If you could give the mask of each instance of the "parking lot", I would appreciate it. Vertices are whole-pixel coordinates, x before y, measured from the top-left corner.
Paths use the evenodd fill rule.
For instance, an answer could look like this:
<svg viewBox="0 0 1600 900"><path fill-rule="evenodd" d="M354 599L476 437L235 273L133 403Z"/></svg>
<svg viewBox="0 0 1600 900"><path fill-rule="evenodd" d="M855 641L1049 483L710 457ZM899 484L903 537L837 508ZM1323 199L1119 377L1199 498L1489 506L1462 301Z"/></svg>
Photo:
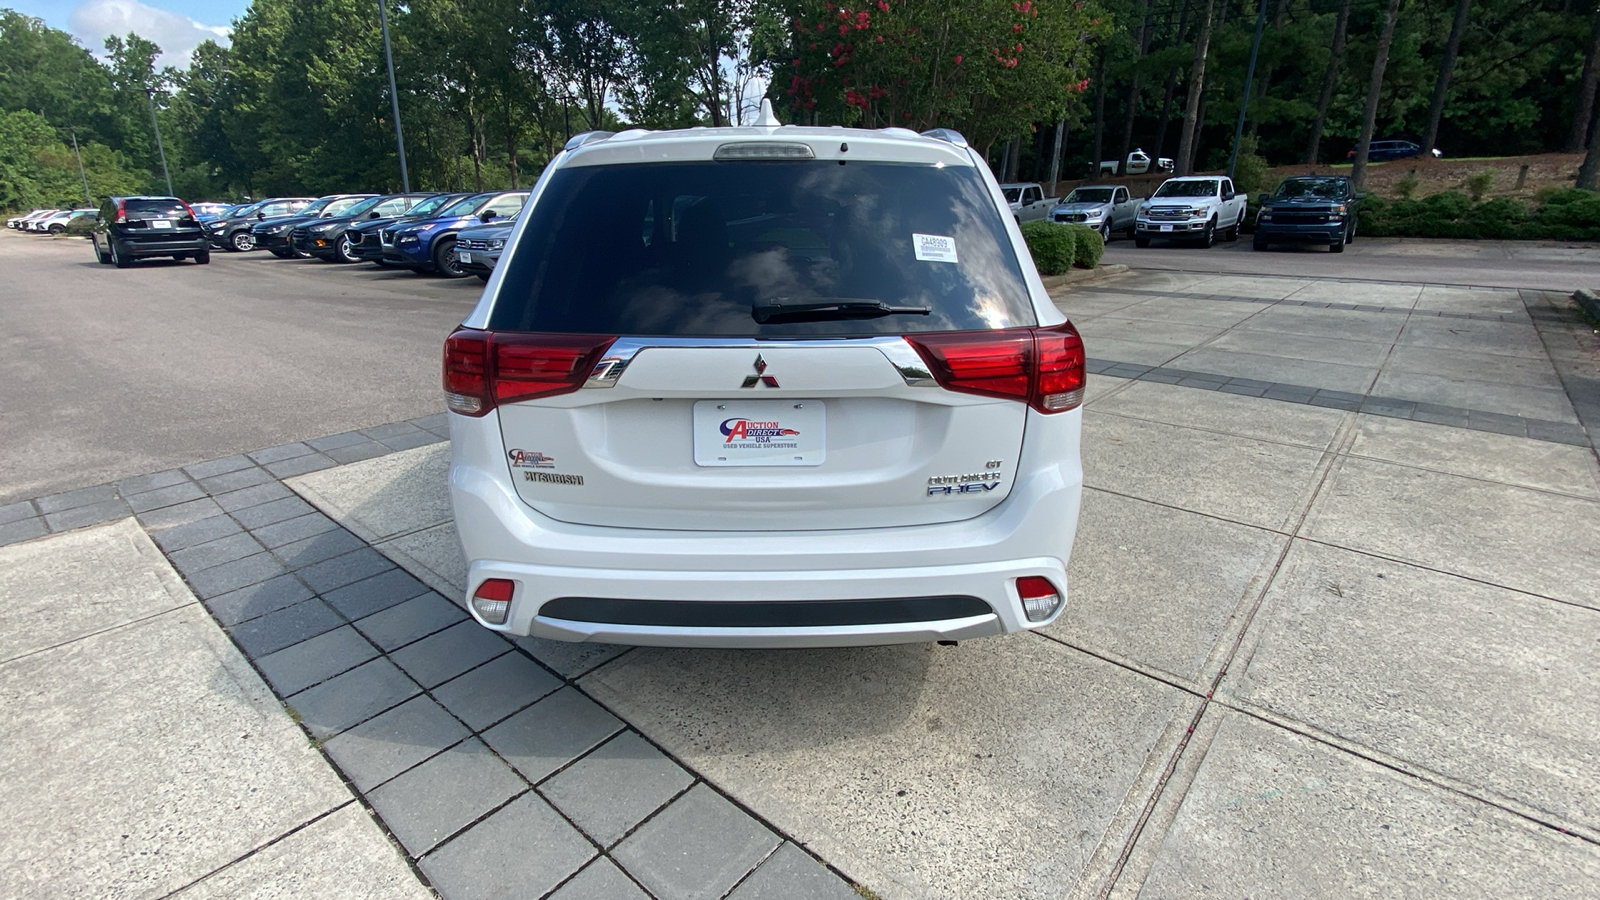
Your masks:
<svg viewBox="0 0 1600 900"><path fill-rule="evenodd" d="M1600 677L1599 474L1600 345L1560 290L1482 286L1495 280L1346 282L1303 263L1299 275L1196 272L1223 265L1197 250L1171 267L1059 289L1056 300L1083 332L1092 374L1084 420L1085 495L1066 614L1046 632L936 646L786 652L629 649L502 640L462 620L463 569L450 518L436 369L439 338L476 300L478 284L220 253L211 267L96 268L81 242L0 240L0 260L58 284L66 299L30 286L6 315L29 328L61 322L61 347L95 347L82 371L23 372L37 341L15 347L7 379L36 391L5 438L1 565L23 573L53 540L83 541L62 559L114 559L89 538L145 547L166 603L112 611L130 631L177 615L237 684L283 701L302 727L364 806L349 804L307 760L274 782L271 809L237 842L154 884L153 896L243 872L287 872L258 848L294 846L284 835L346 827L364 835L362 859L399 893L409 864L447 899L516 889L531 896L851 897L846 879L882 898L1582 896L1600 875ZM110 833L49 816L44 800L7 794L7 817L37 824L0 842L13 857L43 860L74 844L101 867L35 866L55 880L0 882L7 893L43 883L108 894L121 853ZM36 697L34 684L82 658L96 635L63 623L61 632L0 655L0 697ZM52 749L62 772L94 761L44 703L27 703L5 737L10 760ZM5 581L8 630L66 608L97 611L97 597L40 591L22 574ZM358 814L367 807L393 838L399 869ZM133 676L109 666L89 686L112 693ZM85 446L133 449L112 461L74 456ZM229 364L246 378L189 377ZM96 353L119 378L94 377Z"/></svg>

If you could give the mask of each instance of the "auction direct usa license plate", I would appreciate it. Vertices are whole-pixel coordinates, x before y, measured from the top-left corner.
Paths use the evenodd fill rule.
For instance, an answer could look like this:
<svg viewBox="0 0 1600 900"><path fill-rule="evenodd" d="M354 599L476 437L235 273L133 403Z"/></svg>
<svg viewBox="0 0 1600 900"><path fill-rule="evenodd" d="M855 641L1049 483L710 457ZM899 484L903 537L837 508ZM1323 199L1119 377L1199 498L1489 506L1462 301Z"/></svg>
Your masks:
<svg viewBox="0 0 1600 900"><path fill-rule="evenodd" d="M154 219L150 224L153 229L171 229L173 226L172 220L158 219Z"/></svg>
<svg viewBox="0 0 1600 900"><path fill-rule="evenodd" d="M825 404L814 400L783 400L743 401L698 401L693 408L693 425L695 462L701 466L817 466L823 463L825 456Z"/></svg>
<svg viewBox="0 0 1600 900"><path fill-rule="evenodd" d="M458 261L462 263L472 263L472 255L470 252L458 251L457 252Z"/></svg>
<svg viewBox="0 0 1600 900"><path fill-rule="evenodd" d="M1161 227L1161 231L1166 232L1170 232L1174 230L1174 226L1170 224L1162 224Z"/></svg>

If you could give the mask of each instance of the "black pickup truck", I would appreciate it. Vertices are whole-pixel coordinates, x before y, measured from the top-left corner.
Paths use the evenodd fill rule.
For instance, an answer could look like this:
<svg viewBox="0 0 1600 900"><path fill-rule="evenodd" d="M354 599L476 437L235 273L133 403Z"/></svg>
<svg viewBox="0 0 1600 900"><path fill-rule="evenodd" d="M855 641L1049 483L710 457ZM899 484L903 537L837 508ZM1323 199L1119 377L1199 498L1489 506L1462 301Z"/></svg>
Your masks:
<svg viewBox="0 0 1600 900"><path fill-rule="evenodd" d="M1309 175L1286 178L1271 195L1260 194L1253 244L1254 250L1265 250L1273 243L1307 243L1326 244L1331 252L1339 253L1355 238L1357 205L1362 195L1355 192L1351 180L1344 176Z"/></svg>

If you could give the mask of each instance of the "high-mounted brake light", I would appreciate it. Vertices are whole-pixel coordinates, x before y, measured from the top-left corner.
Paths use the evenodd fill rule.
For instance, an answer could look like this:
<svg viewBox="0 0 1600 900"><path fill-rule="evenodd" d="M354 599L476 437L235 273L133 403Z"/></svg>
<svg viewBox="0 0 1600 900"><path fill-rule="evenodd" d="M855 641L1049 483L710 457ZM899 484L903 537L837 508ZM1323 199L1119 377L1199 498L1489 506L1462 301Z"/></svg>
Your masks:
<svg viewBox="0 0 1600 900"><path fill-rule="evenodd" d="M905 337L927 364L936 381L947 390L1021 401L1042 413L1064 412L1081 406L1086 382L1086 361L1081 338L1069 322L1058 326L978 332L922 333Z"/></svg>
<svg viewBox="0 0 1600 900"><path fill-rule="evenodd" d="M780 160L815 159L814 150L807 144L791 142L753 142L752 141L721 144L712 155L715 160Z"/></svg>
<svg viewBox="0 0 1600 900"><path fill-rule="evenodd" d="M613 336L491 332L462 328L451 334L445 342L443 360L443 384L449 410L473 417L485 415L497 405L570 393L581 388L614 340Z"/></svg>

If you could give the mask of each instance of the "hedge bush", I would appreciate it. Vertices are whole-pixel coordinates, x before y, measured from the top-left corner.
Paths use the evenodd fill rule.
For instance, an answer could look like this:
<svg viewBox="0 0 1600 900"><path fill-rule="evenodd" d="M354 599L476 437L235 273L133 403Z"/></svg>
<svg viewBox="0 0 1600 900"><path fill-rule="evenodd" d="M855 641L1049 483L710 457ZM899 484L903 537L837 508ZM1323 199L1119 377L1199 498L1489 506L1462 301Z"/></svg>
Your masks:
<svg viewBox="0 0 1600 900"><path fill-rule="evenodd" d="M1039 274L1046 276L1063 274L1071 268L1077 258L1078 233L1073 226L1065 226L1043 220L1035 220L1022 225L1021 230ZM1090 230L1083 226L1075 226L1084 231Z"/></svg>
<svg viewBox="0 0 1600 900"><path fill-rule="evenodd" d="M1073 263L1077 268L1092 269L1096 267L1104 252L1105 242L1100 232L1085 225L1068 223L1064 227L1073 233L1075 242L1075 253Z"/></svg>
<svg viewBox="0 0 1600 900"><path fill-rule="evenodd" d="M1475 203L1465 193L1446 192L1419 199L1387 199L1370 194L1358 207L1358 226L1360 233L1370 236L1488 239L1600 240L1600 193L1574 189L1540 192L1538 207L1531 209L1522 201L1502 197Z"/></svg>

